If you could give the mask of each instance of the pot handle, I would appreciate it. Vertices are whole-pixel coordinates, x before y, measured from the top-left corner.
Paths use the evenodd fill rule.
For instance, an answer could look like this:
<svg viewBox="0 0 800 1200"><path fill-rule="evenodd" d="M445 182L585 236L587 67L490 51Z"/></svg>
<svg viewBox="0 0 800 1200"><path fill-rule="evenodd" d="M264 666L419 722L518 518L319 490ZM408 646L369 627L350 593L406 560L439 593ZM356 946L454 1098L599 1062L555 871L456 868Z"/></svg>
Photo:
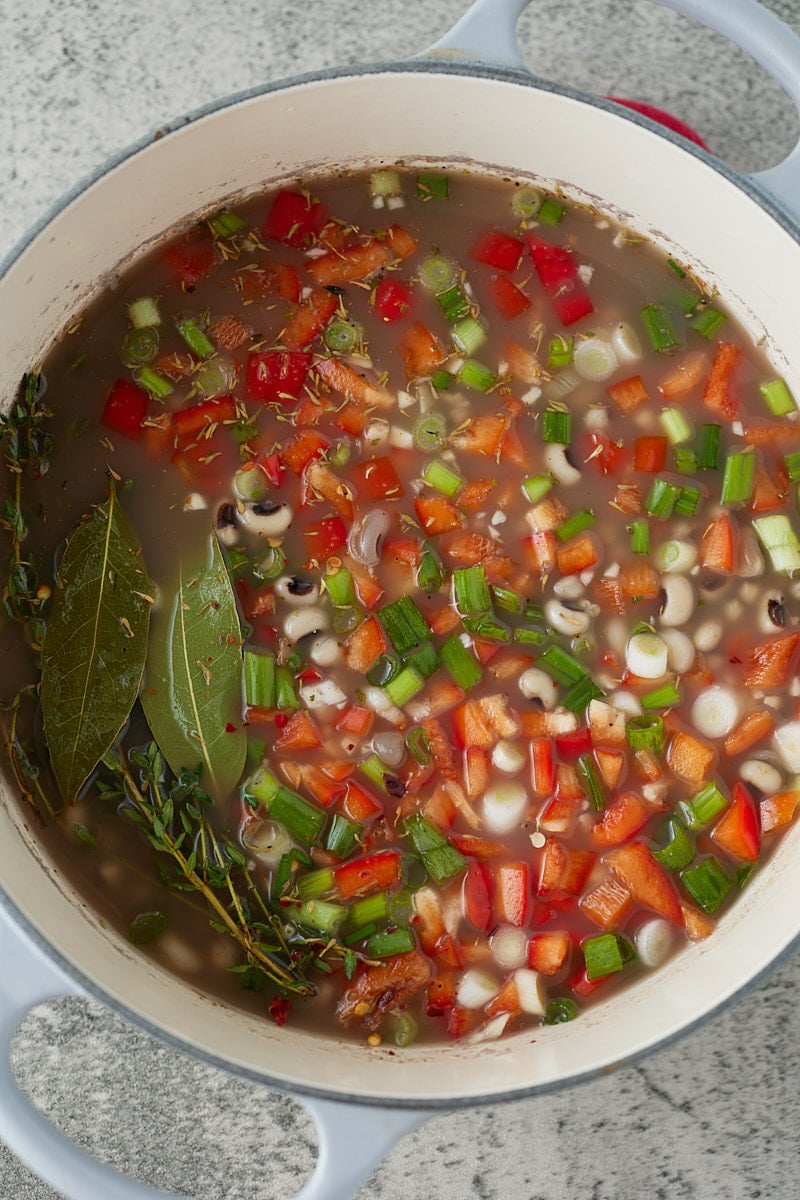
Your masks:
<svg viewBox="0 0 800 1200"><path fill-rule="evenodd" d="M177 1195L158 1190L123 1175L107 1165L101 1164L59 1132L19 1090L11 1064L12 1041L24 1017L38 1004L60 996L88 997L86 992L17 923L5 904L0 903L0 1130L0 1137L17 1157L49 1185L69 1200L182 1200ZM318 1127L319 1147L316 1169L295 1200L351 1200L396 1142L434 1114L417 1111L370 1107L320 1099L299 1097Z"/></svg>
<svg viewBox="0 0 800 1200"><path fill-rule="evenodd" d="M784 88L800 112L800 38L780 19L756 0L653 0L657 4L675 11L715 30L740 47L765 69ZM427 49L420 57L442 59L527 70L518 45L516 29L520 16L531 0L475 0L467 12L449 31ZM750 177L800 223L800 146L799 142L782 163Z"/></svg>

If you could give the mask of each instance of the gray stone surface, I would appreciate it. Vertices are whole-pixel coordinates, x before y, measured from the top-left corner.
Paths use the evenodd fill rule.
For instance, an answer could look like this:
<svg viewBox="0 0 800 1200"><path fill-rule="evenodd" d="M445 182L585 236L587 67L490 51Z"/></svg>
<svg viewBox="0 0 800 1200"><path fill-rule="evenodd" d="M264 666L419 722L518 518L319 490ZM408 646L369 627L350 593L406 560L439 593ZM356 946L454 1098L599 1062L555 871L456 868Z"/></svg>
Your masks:
<svg viewBox="0 0 800 1200"><path fill-rule="evenodd" d="M567 1093L438 1117L398 1147L361 1193L362 1200L443 1200L449 1197L515 1200L732 1200L798 1196L796 1095L800 1056L800 963L795 956L760 987L701 1030L650 1058ZM0 0L0 197L0 257L68 186L140 134L210 99L297 71L410 55L441 34L463 11L463 0L309 0L294 5L287 0L160 0ZM260 1200L289 1194L312 1167L314 1139L310 1122L293 1102L200 1065L128 1026L97 1006L62 1000L30 1015L17 1039L15 1060L20 1079L34 1100L81 1146L133 1175L203 1200ZM520 23L527 62L540 75L602 93L623 94L663 105L699 128L718 155L747 170L777 162L797 137L798 121L787 98L745 55L687 21L639 0L537 0ZM51 1200L55 1194L0 1148L1 1200ZM800 32L799 0L772 0L771 6Z"/></svg>

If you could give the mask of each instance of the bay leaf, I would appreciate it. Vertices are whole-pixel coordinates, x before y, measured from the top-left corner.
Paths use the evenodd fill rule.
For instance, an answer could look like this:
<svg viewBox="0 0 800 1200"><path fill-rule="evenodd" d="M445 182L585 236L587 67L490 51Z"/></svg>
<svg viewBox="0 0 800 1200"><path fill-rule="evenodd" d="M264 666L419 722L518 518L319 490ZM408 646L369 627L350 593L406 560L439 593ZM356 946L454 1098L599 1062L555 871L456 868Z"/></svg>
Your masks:
<svg viewBox="0 0 800 1200"><path fill-rule="evenodd" d="M70 536L60 562L52 611L47 623L43 644L41 698L45 734L56 781L66 802L74 800L92 771L120 734L139 693L145 663L151 607L148 595L150 588L138 539L124 512L112 486L105 504L97 506Z"/></svg>
<svg viewBox="0 0 800 1200"><path fill-rule="evenodd" d="M162 590L161 604L153 617L141 704L154 738L174 774L201 767L201 786L216 798L222 798L237 784L244 766L247 743L241 720L243 650L241 628L232 586L216 537L211 533L202 553L180 564L175 584Z"/></svg>

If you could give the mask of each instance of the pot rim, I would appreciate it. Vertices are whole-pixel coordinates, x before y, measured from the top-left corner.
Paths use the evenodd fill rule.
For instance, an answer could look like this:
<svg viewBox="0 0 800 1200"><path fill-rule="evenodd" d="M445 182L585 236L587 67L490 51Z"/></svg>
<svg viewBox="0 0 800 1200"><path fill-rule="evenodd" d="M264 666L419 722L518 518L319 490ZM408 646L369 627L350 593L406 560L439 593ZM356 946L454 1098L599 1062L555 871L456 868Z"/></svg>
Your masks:
<svg viewBox="0 0 800 1200"><path fill-rule="evenodd" d="M200 106L131 143L102 162L50 205L0 262L0 280L54 219L104 176L150 146L154 140L165 138L211 115L270 94L339 79L414 74L448 75L504 82L560 96L585 104L642 128L701 161L755 201L793 240L800 244L800 225L756 179L726 164L707 151L647 117L604 98L543 79L526 70L449 57L437 57L435 52L421 58L330 68L295 75L245 89ZM800 930L761 970L679 1029L612 1063L595 1066L551 1081L476 1095L429 1098L397 1098L389 1094L355 1094L321 1083L317 1086L285 1080L219 1056L171 1032L132 1009L90 979L34 926L0 884L0 905L33 944L89 997L175 1050L188 1053L206 1065L285 1093L388 1109L421 1110L433 1113L517 1100L534 1095L544 1095L591 1080L617 1068L640 1061L655 1051L664 1049L713 1020L727 1004L749 994L800 948ZM52 996L60 994L58 986L53 987Z"/></svg>

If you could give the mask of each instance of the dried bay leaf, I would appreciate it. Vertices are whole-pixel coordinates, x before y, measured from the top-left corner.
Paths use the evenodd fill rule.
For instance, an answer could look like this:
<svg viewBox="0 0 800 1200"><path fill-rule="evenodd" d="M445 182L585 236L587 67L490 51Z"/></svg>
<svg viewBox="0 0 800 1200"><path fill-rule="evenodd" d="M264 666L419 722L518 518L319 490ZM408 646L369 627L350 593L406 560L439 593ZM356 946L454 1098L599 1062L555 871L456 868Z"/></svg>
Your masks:
<svg viewBox="0 0 800 1200"><path fill-rule="evenodd" d="M41 697L45 733L55 778L66 802L73 801L103 755L115 742L129 716L139 692L146 657L151 605L146 596L150 589L138 540L112 487L105 503L97 507L69 538L60 562L54 599L43 642Z"/></svg>
<svg viewBox="0 0 800 1200"><path fill-rule="evenodd" d="M248 740L241 726L242 634L233 590L216 537L211 533L203 553L181 564L174 587L162 589L162 603L153 618L142 699L144 712L154 738L174 774L201 767L201 786L214 797L223 798L239 781L244 765Z"/></svg>

